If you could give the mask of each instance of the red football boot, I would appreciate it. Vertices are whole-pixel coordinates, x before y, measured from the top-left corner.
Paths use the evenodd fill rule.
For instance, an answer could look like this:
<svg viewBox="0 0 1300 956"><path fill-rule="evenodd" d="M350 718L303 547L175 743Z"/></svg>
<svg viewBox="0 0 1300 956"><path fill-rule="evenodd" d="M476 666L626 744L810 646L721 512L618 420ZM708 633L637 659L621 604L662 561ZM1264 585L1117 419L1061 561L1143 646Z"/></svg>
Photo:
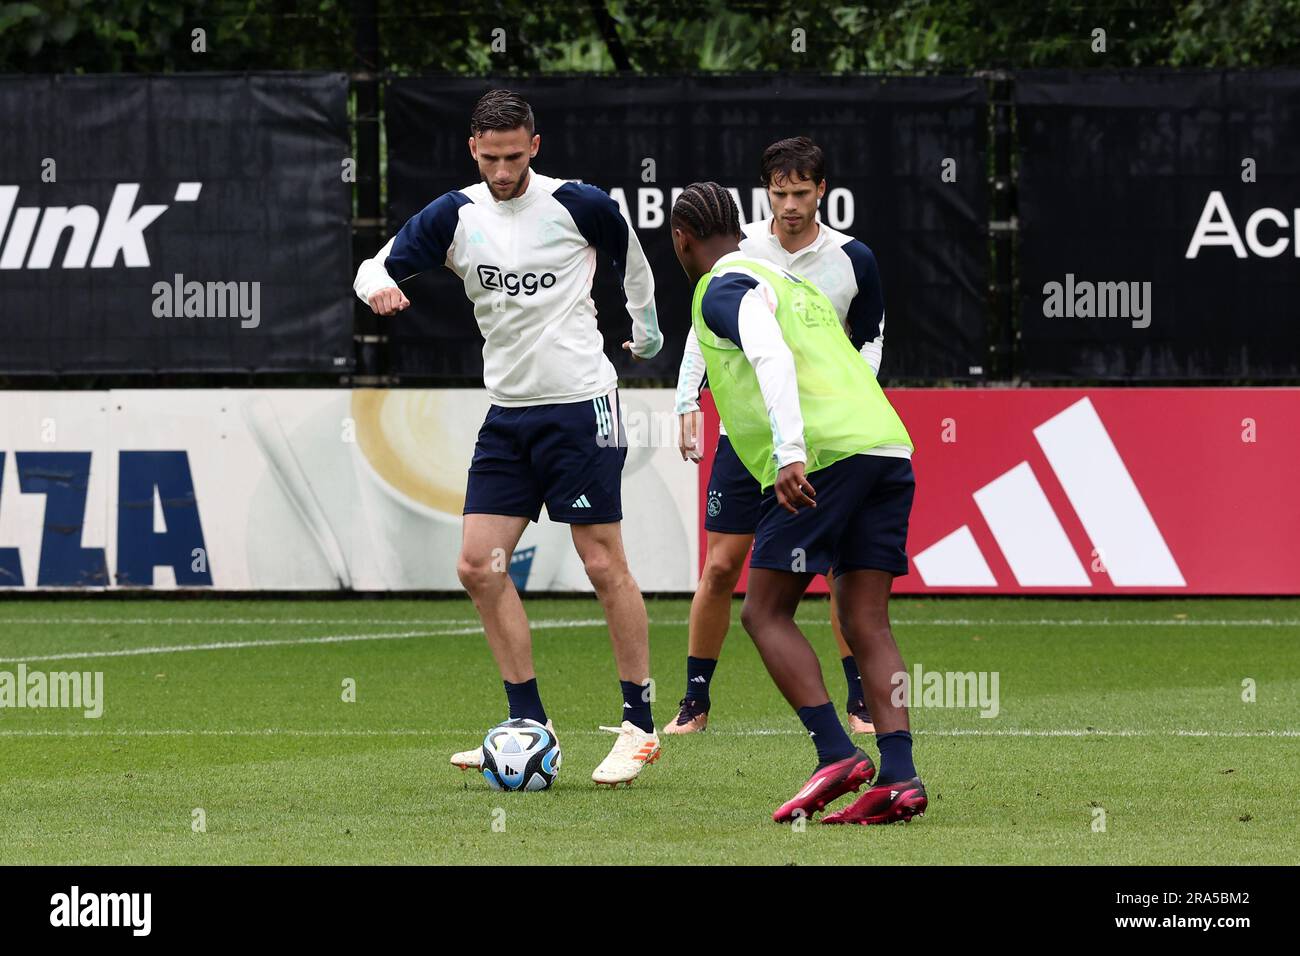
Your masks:
<svg viewBox="0 0 1300 956"><path fill-rule="evenodd" d="M924 786L918 776L908 780L874 786L848 806L827 816L820 821L824 824L855 824L868 825L910 821L915 816L923 815L928 805L928 800Z"/></svg>
<svg viewBox="0 0 1300 956"><path fill-rule="evenodd" d="M852 756L819 768L797 794L774 812L773 819L779 823L792 821L798 813L805 817L810 817L847 792L855 792L865 783L869 782L876 772L875 765L867 754L858 748Z"/></svg>

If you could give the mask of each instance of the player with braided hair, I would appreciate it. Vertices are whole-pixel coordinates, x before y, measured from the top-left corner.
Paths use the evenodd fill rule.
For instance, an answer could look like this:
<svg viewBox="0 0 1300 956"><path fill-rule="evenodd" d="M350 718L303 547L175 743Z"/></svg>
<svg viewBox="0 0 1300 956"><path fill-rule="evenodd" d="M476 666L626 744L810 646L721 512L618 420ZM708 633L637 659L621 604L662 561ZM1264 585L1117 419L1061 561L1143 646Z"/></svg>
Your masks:
<svg viewBox="0 0 1300 956"><path fill-rule="evenodd" d="M821 222L816 213L827 188L823 151L807 136L779 139L763 151L758 169L773 212L772 216L742 225L741 252L811 280L830 299L846 332L874 375L878 373L883 352L884 304L875 256L864 243ZM712 683L731 620L731 601L752 544L763 495L761 488L740 461L723 426L715 450L707 482L704 527L706 535L705 559L690 612L685 691L676 715L660 732L667 735L697 733L707 728L712 706ZM704 361L694 332L688 332L678 377L676 409L680 419L680 448L683 460L700 461L702 421L699 400L704 383ZM830 619L844 674L846 693L844 708L850 733L868 735L875 730L863 691L858 665L841 632L833 582L831 586ZM721 197L697 192L682 204L683 222L698 230L706 211L718 216ZM907 446L881 446L870 453L910 457ZM724 231L733 231L733 223L725 222Z"/></svg>
<svg viewBox="0 0 1300 956"><path fill-rule="evenodd" d="M846 334L830 300L812 282L742 253L740 215L729 192L714 182L691 184L672 207L671 226L675 252L693 286L692 321L716 405L738 457L765 493L756 527L748 588L740 618L771 676L806 728L817 750L817 768L804 786L772 815L778 823L812 815L876 776L874 761L851 741L828 698L817 657L793 618L811 578L831 570L844 634L863 676L863 686L875 718L881 765L876 786L822 822L874 824L908 820L926 811L927 795L913 763L907 709L892 700L893 675L907 672L889 626L887 608L893 577L907 572L905 542L914 486L910 458L870 453L883 446L913 448L906 429Z"/></svg>
<svg viewBox="0 0 1300 956"><path fill-rule="evenodd" d="M693 183L681 193L672 210L673 218L687 226L698 235L717 232L740 236L742 231L738 208L727 190L715 182Z"/></svg>

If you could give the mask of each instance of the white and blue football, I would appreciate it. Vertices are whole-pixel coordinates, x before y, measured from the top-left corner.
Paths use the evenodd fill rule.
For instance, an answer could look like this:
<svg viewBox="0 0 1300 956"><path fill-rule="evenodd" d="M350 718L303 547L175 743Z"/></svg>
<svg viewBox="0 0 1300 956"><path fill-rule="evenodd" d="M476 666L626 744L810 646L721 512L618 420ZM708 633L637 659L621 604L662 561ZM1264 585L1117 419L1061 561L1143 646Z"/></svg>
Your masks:
<svg viewBox="0 0 1300 956"><path fill-rule="evenodd" d="M489 785L496 790L512 791L525 790L542 790L550 787L558 774L561 761L561 752L554 734L539 722L529 719L510 719L491 729L485 737L482 748L482 772Z"/></svg>

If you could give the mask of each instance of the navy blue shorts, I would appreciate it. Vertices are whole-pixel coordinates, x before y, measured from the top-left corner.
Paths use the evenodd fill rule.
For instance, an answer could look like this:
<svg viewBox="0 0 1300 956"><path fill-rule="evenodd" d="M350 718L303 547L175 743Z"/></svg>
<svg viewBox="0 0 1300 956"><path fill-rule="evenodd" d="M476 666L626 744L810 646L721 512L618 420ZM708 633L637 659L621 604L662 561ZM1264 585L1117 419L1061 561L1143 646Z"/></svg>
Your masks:
<svg viewBox="0 0 1300 956"><path fill-rule="evenodd" d="M464 512L527 517L536 522L544 503L551 521L575 524L621 522L621 475L627 452L627 441L619 412L617 389L605 396L579 402L517 407L490 406L478 436L469 474Z"/></svg>
<svg viewBox="0 0 1300 956"><path fill-rule="evenodd" d="M706 501L705 530L712 532L753 535L757 526L763 495L758 481L750 474L737 455L726 434L720 436L710 472Z"/></svg>
<svg viewBox="0 0 1300 956"><path fill-rule="evenodd" d="M764 497L750 564L751 568L843 574L855 570L882 570L899 576L907 573L906 537L914 491L914 478L910 459L857 453L807 476L815 491L816 508L804 507L793 515L780 506L773 492Z"/></svg>

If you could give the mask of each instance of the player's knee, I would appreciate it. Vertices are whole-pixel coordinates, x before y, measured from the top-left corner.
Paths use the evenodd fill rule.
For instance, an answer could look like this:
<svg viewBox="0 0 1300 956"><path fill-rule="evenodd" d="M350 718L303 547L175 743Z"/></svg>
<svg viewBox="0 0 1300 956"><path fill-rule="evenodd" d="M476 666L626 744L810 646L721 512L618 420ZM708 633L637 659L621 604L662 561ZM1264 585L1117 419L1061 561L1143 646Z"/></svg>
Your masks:
<svg viewBox="0 0 1300 956"><path fill-rule="evenodd" d="M730 556L717 556L710 554L701 573L700 586L710 591L730 593L734 590L743 567L744 557L737 559Z"/></svg>
<svg viewBox="0 0 1300 956"><path fill-rule="evenodd" d="M586 576L593 581L606 579L610 573L610 568L614 566L614 560L607 548L597 548L597 546L582 549L582 566L586 571Z"/></svg>
<svg viewBox="0 0 1300 956"><path fill-rule="evenodd" d="M742 606L740 617L741 625L752 638L770 617L768 611L760 607L757 601L752 601L747 597Z"/></svg>
<svg viewBox="0 0 1300 956"><path fill-rule="evenodd" d="M585 550L582 555L584 568L589 579L597 589L616 583L622 569L622 563L617 561L609 549L601 547L594 547Z"/></svg>
<svg viewBox="0 0 1300 956"><path fill-rule="evenodd" d="M495 586L500 586L506 576L504 572L494 569L490 560L478 560L463 554L458 558L457 569L458 578L464 588L472 594L489 590Z"/></svg>

